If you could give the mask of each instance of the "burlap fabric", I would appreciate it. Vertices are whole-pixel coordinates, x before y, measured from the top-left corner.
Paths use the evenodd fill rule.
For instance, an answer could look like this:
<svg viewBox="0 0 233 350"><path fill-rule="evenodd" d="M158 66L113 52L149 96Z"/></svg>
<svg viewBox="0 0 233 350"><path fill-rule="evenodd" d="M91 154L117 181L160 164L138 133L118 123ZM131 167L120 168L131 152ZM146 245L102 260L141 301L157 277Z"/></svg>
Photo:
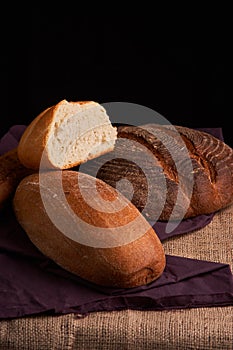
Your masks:
<svg viewBox="0 0 233 350"><path fill-rule="evenodd" d="M40 316L9 320L0 322L0 350L10 349L29 350L71 349L96 350L118 350L123 349L138 350L156 349L189 350L233 349L233 306L228 307L218 307L202 308L168 311L149 311L145 312L132 310L128 310L113 312L103 312L93 313L83 318L72 314L61 316ZM215 215L213 221L203 229L177 237L171 238L163 242L167 254L226 263L233 267L233 205Z"/></svg>

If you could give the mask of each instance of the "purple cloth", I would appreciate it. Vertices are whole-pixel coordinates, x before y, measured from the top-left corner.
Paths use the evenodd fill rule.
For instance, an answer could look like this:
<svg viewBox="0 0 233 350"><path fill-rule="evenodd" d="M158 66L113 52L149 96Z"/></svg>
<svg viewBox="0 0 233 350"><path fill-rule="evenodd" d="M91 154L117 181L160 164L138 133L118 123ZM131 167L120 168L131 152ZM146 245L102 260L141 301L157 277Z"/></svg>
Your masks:
<svg viewBox="0 0 233 350"><path fill-rule="evenodd" d="M0 212L0 319L7 319L44 313L56 315L60 314L73 313L84 315L96 311L107 311L127 309L150 310L164 310L195 307L222 306L233 305L233 276L229 265L175 256L166 255L166 267L160 278L148 285L129 289L101 287L80 278L64 270L42 254L31 242L15 218L12 208L9 206ZM190 232L206 225L212 220L214 214L183 221L170 235L177 235ZM25 126L20 125L12 127L0 142L0 155L16 146ZM168 237L164 232L166 224L157 222L156 231L162 240ZM221 130L216 129L212 131L217 132L221 134Z"/></svg>

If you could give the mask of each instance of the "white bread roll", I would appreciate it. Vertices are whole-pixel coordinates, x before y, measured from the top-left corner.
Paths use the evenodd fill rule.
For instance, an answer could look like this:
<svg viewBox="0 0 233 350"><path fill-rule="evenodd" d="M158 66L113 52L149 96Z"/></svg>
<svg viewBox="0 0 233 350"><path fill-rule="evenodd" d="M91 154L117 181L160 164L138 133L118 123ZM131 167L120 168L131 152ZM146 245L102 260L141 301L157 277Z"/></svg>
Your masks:
<svg viewBox="0 0 233 350"><path fill-rule="evenodd" d="M165 267L165 255L162 244L155 232L134 205L112 187L100 180L86 174L70 170L48 171L27 176L19 184L14 196L13 205L17 220L26 232L29 238L41 252L65 269L89 281L99 285L129 288L147 284L157 279L162 273Z"/></svg>
<svg viewBox="0 0 233 350"><path fill-rule="evenodd" d="M51 168L66 169L76 166L91 159L113 150L117 135L117 129L113 127L107 114L105 109L99 104L93 101L75 102L70 102L63 100L53 106L48 108L41 113L28 125L21 138L18 147L18 156L20 161L25 167L37 170L41 167Z"/></svg>

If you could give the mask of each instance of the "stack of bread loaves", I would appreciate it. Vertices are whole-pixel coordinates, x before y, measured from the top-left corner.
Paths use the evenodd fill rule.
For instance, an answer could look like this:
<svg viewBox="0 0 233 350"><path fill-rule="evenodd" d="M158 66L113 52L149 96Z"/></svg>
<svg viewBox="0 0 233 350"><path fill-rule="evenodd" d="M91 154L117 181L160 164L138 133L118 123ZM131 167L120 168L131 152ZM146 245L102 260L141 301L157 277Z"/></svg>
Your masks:
<svg viewBox="0 0 233 350"><path fill-rule="evenodd" d="M163 247L157 235L135 206L115 189L101 180L73 169L74 167L91 159L113 150L117 136L117 129L113 127L105 110L102 106L94 102L68 102L64 100L44 111L34 119L24 132L17 147L17 153L20 165L33 173L20 179L15 189L13 200L13 208L18 221L34 245L44 254L63 268L93 283L105 286L112 286L128 288L146 284L156 279L162 274L166 263Z"/></svg>
<svg viewBox="0 0 233 350"><path fill-rule="evenodd" d="M159 278L163 272L166 264L165 254L160 240L146 218L165 220L179 220L202 214L207 214L225 207L233 202L233 150L223 142L206 133L179 126L143 125L139 127L128 126L114 127L111 123L105 109L97 102L68 102L64 100L56 105L46 109L29 124L21 138L16 152L18 161L5 171L0 182L0 190L5 187L4 198L13 196L13 208L18 221L34 245L44 254L63 268L93 283L105 286L129 288L147 284ZM10 188L6 186L6 172L9 180L13 172L18 175ZM128 185L122 191L117 189L117 183L122 179L126 179ZM133 197L129 195L129 181L133 187ZM130 147L129 159L125 156ZM122 143L122 139L130 142ZM2 158L1 167L4 162Z"/></svg>

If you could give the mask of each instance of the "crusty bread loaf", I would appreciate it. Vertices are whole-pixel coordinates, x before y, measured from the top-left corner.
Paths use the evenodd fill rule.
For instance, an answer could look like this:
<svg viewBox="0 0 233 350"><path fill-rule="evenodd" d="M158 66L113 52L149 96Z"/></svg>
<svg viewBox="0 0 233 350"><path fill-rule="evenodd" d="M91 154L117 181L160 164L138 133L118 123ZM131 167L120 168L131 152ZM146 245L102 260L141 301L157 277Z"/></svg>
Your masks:
<svg viewBox="0 0 233 350"><path fill-rule="evenodd" d="M16 188L19 183L22 179L24 177L32 173L33 171L27 168L22 165L18 158L17 151L17 147L11 150L0 156L0 209L2 209L12 198L14 194Z"/></svg>
<svg viewBox="0 0 233 350"><path fill-rule="evenodd" d="M132 202L146 218L153 220L157 219L166 221L170 219L177 220L193 217L202 214L208 214L220 210L233 202L233 150L227 144L206 132L182 126L147 124L140 127L130 126L118 126L118 138L116 142L114 151L107 155L88 162L79 170L96 176L115 188L120 180L126 179L122 186L118 188L127 198L131 198ZM129 183L133 186L133 196L132 191Z"/></svg>
<svg viewBox="0 0 233 350"><path fill-rule="evenodd" d="M110 151L113 149L116 138L117 129L113 127L105 110L101 105L93 101L77 102L70 102L63 100L55 105L46 109L35 118L25 130L20 140L18 147L18 155L21 162L26 168L39 169L39 167L65 169L75 166L95 157Z"/></svg>
<svg viewBox="0 0 233 350"><path fill-rule="evenodd" d="M60 171L56 170L30 175L23 179L18 186L14 196L13 205L16 217L30 239L40 251L63 268L89 281L99 285L128 288L150 283L161 275L166 263L163 247L157 235L135 206L113 188L102 181L86 174L71 170Z"/></svg>

